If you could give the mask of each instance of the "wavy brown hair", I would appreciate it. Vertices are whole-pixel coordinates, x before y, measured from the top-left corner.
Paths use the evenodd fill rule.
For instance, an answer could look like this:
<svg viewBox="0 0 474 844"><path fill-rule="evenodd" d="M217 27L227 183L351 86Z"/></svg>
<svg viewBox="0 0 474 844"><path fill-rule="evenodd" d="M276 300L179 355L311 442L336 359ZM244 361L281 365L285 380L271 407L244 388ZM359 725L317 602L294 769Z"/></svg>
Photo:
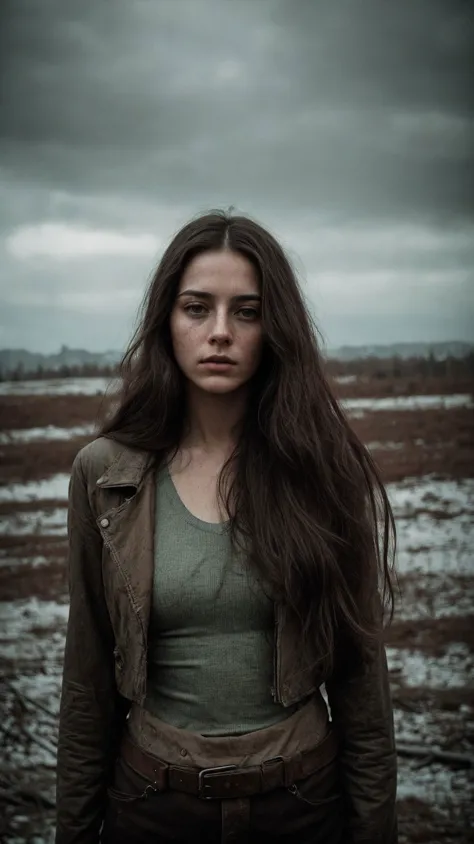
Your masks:
<svg viewBox="0 0 474 844"><path fill-rule="evenodd" d="M324 675L332 671L338 642L347 659L361 658L382 628L381 607L393 612L393 591L390 572L395 546L395 525L389 502L375 463L350 426L326 379L317 331L307 310L293 269L280 244L266 229L247 217L217 211L194 218L177 233L163 255L149 285L139 325L120 366L121 392L111 417L103 423L100 433L124 444L154 453L157 465L180 447L186 418L185 382L171 350L170 315L184 269L197 254L226 247L248 258L256 269L261 287L264 348L261 364L251 383L241 438L219 476L219 495L230 518L232 541L246 549L250 563L275 600L282 601L300 622L302 648L310 639Z"/></svg>

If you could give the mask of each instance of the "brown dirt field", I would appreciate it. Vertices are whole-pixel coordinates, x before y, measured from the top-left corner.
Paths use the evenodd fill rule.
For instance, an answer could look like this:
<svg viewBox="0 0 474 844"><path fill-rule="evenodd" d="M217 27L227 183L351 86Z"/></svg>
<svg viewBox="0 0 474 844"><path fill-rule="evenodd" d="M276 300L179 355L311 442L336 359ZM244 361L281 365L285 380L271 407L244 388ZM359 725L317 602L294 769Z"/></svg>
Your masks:
<svg viewBox="0 0 474 844"><path fill-rule="evenodd" d="M451 395L457 393L465 393L472 394L474 390L474 379L466 375L459 375L451 378L445 377L426 377L420 376L404 376L399 378L389 377L377 379L366 376L362 376L352 383L340 383L331 376L329 380L334 393L340 398L351 398L424 395Z"/></svg>
<svg viewBox="0 0 474 844"><path fill-rule="evenodd" d="M385 482L397 481L405 477L433 474L455 477L474 477L474 410L462 408L443 410L379 411L349 421L363 443L402 443L403 448L393 450L377 449L373 453ZM0 446L0 485L25 482L49 477L57 473L69 473L76 452L92 438L80 437L74 439L37 442L15 443ZM11 428L18 429L24 420L20 412L18 416L11 415ZM90 418L83 418L80 422L91 422ZM36 400L43 405L43 396Z"/></svg>
<svg viewBox="0 0 474 844"><path fill-rule="evenodd" d="M472 616L459 616L438 618L435 625L432 618L420 620L396 621L388 628L385 640L386 644L393 647L420 649L426 654L437 656L441 655L448 642L461 642L466 644L474 650L474 628Z"/></svg>
<svg viewBox="0 0 474 844"><path fill-rule="evenodd" d="M467 817L463 823L464 829L453 830L450 823L441 812L427 806L419 800L413 798L399 801L398 807L400 832L399 843L404 844L408 841L412 844L455 844L468 844L474 840L469 831L470 827Z"/></svg>
<svg viewBox="0 0 474 844"><path fill-rule="evenodd" d="M398 688L392 692L393 704L409 711L425 712L430 711L441 711L458 713L461 706L473 704L473 690L469 688L456 686L445 689L435 689L427 687L413 687L406 686ZM472 733L469 738L472 744Z"/></svg>
<svg viewBox="0 0 474 844"><path fill-rule="evenodd" d="M34 567L26 566L4 567L0 569L0 595L2 601L11 601L34 596L41 596L41 600L61 600L61 595L66 603L68 599L67 593L68 589L67 570L65 563L66 555L64 549L55 561L52 557L50 563Z"/></svg>
<svg viewBox="0 0 474 844"><path fill-rule="evenodd" d="M473 444L474 438L474 408L453 408L451 409L407 410L387 411L381 410L374 413L368 413L361 418L349 418L351 426L363 442L396 442L410 445L421 439L426 445L451 445L462 448Z"/></svg>
<svg viewBox="0 0 474 844"><path fill-rule="evenodd" d="M386 482L427 475L449 478L474 478L474 411L466 408L448 410L380 411L349 420L364 443L402 443L402 448L377 450L373 452ZM466 597L474 593L474 578L467 574L437 572L420 576L414 572L400 577L405 613L394 620L386 635L386 644L392 648L413 649L434 660L452 643L463 644L474 651L474 627L472 613L464 610ZM35 598L40 601L67 603L66 540L64 536L14 535L0 535L0 602ZM438 727L443 748L472 753L472 743L463 709L473 706L474 692L467 686L434 687L406 685L393 676L393 702L405 720L429 717L436 724L452 724L449 728ZM20 397L0 397L0 430L13 430L50 425L69 427L93 422L104 404L102 396ZM62 472L68 473L76 453L90 438L83 437L72 440L0 445L0 485L43 479ZM468 831L467 802L465 812L440 810L435 802L428 804L412 797L399 800L400 844L463 844L473 839ZM363 397L419 394L448 395L454 392L472 392L472 383L466 379L425 379L408 376L403 379L373 379L335 386L335 391L342 397ZM0 502L0 519L39 510L48 512L65 505L65 501L34 501L25 502ZM457 614L438 617L429 616L431 601L443 588L461 602ZM27 658L17 661L11 655L1 661L7 678L38 670ZM33 805L28 819L32 833L42 828L43 820ZM436 511L426 510L431 519L444 520L449 517L440 504ZM31 776L44 776L43 791L52 780L53 772L31 770ZM34 627L30 630L49 646L47 628ZM415 765L413 780L423 777L427 762L422 760ZM31 563L35 556L46 558L46 562L36 566ZM16 704L15 717L20 720L24 715ZM13 565L7 564L10 558L22 561ZM52 814L45 810L44 818Z"/></svg>
<svg viewBox="0 0 474 844"><path fill-rule="evenodd" d="M28 558L37 555L45 556L49 558L58 556L65 553L67 547L65 539L60 539L56 540L47 535L43 536L40 535L30 536L1 535L0 538L0 548L4 556L7 554L13 556L23 558Z"/></svg>
<svg viewBox="0 0 474 844"><path fill-rule="evenodd" d="M380 471L384 483L396 482L408 477L435 475L439 478L445 477L456 478L465 478L472 477L474 470L474 451L471 447L462 449L441 448L435 452L428 452L422 448L413 447L412 449L407 449L403 455L398 457L392 452L372 452L375 462Z"/></svg>
<svg viewBox="0 0 474 844"><path fill-rule="evenodd" d="M0 518L3 516L22 513L33 512L40 510L47 512L52 511L59 507L64 507L65 503L64 499L49 499L45 500L35 499L34 500L24 501L6 501L0 502Z"/></svg>
<svg viewBox="0 0 474 844"><path fill-rule="evenodd" d="M62 427L69 427L87 423L95 422L107 412L113 400L111 396L95 395L89 396L77 395L55 396L40 395L10 396L0 396L0 430L23 429L34 427L42 427L52 424ZM452 377L438 377L406 376L399 378L388 377L381 379L361 376L356 382L342 384L329 377L333 391L338 398L369 398L420 395L450 395L458 393L474 394L474 379L466 375L456 375Z"/></svg>
<svg viewBox="0 0 474 844"><path fill-rule="evenodd" d="M50 477L58 473L69 473L75 456L80 449L90 441L92 437L82 437L74 439L12 444L5 445L0 447L1 468L0 473L0 486L15 483L24 483Z"/></svg>
<svg viewBox="0 0 474 844"><path fill-rule="evenodd" d="M107 403L102 396L87 396L77 395L55 396L0 396L0 430L24 429L38 427L43 427L53 424L59 427L70 427L96 421L101 410Z"/></svg>

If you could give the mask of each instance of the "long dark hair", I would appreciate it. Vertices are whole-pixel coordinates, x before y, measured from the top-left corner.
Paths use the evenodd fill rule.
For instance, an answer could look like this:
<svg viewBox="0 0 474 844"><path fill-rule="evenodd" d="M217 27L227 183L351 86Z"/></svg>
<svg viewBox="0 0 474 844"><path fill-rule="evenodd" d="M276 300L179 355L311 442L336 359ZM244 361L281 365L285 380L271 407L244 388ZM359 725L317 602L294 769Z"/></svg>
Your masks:
<svg viewBox="0 0 474 844"><path fill-rule="evenodd" d="M381 633L382 607L393 613L393 590L390 574L390 562L395 550L395 529L393 515L378 470L365 446L359 441L332 392L324 371L317 331L308 312L291 264L276 239L256 221L217 210L194 219L177 233L163 255L149 285L138 327L120 366L122 388L112 415L102 426L101 434L129 446L155 453L156 464L177 450L182 439L186 413L184 378L173 356L170 332L170 314L184 269L196 254L226 247L247 257L255 267L261 284L264 349L261 364L250 385L248 405L240 439L219 477L219 495L229 516L233 542L246 548L250 564L272 593L300 623L302 647L311 639L313 653L319 654L320 667L325 675L333 669L337 643L344 641L344 653L351 659L365 656L366 648Z"/></svg>

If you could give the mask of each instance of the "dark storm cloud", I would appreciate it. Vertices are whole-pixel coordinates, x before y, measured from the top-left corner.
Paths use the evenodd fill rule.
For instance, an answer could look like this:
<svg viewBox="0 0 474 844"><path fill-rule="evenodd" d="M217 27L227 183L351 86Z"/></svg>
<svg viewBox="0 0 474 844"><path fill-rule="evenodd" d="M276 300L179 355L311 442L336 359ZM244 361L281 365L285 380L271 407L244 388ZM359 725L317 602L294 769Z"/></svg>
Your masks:
<svg viewBox="0 0 474 844"><path fill-rule="evenodd" d="M460 0L407 0L391 4L370 0L343 0L321 4L310 0L132 0L60 2L56 0L9 0L3 3L0 41L2 95L0 157L4 201L0 211L2 282L16 278L3 297L13 307L32 307L32 289L37 307L62 289L63 309L78 307L73 287L84 283L84 264L57 262L57 255L35 265L35 273L11 245L24 242L24 229L50 221L107 230L157 233L159 240L196 211L215 205L236 205L267 222L301 258L315 291L319 272L338 296L347 275L366 272L368 282L358 281L362 298L371 296L370 278L380 273L399 294L397 313L403 308L410 272L426 279L443 276L446 291L472 265L473 169L474 114L471 81L474 24L471 4ZM138 295L149 253L137 261L88 262L86 276L96 288L105 273ZM466 281L460 281L459 313L470 304ZM420 281L420 303L427 281Z"/></svg>
<svg viewBox="0 0 474 844"><path fill-rule="evenodd" d="M224 177L228 193L246 194L250 188L272 202L280 200L295 206L316 204L339 213L391 213L464 215L471 212L470 141L472 137L472 98L469 86L469 6L461 3L299 3L149 2L82 3L14 2L8 5L3 37L4 95L2 157L5 167L18 178L75 190L132 191L171 202L219 189Z"/></svg>

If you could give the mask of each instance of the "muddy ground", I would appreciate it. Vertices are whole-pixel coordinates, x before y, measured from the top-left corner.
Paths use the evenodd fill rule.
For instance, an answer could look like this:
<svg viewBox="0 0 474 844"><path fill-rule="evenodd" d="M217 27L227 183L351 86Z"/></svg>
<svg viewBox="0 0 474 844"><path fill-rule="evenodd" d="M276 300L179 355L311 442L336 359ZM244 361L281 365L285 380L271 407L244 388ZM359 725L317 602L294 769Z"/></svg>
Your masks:
<svg viewBox="0 0 474 844"><path fill-rule="evenodd" d="M415 383L403 388L388 381L384 386L361 380L335 385L341 398L349 401L347 411L354 427L379 464L395 511L399 535L398 568L399 592L395 617L386 637L399 751L399 808L401 844L471 842L474 817L470 805L473 801L474 717L473 675L474 659L474 412L470 384ZM37 395L0 395L0 652L1 698L0 741L4 749L0 769L0 841L43 844L52 840L56 727L64 635L68 609L65 535L67 476L75 453L92 435L92 426L104 401L100 395ZM415 400L414 395L432 397L431 405Z"/></svg>

